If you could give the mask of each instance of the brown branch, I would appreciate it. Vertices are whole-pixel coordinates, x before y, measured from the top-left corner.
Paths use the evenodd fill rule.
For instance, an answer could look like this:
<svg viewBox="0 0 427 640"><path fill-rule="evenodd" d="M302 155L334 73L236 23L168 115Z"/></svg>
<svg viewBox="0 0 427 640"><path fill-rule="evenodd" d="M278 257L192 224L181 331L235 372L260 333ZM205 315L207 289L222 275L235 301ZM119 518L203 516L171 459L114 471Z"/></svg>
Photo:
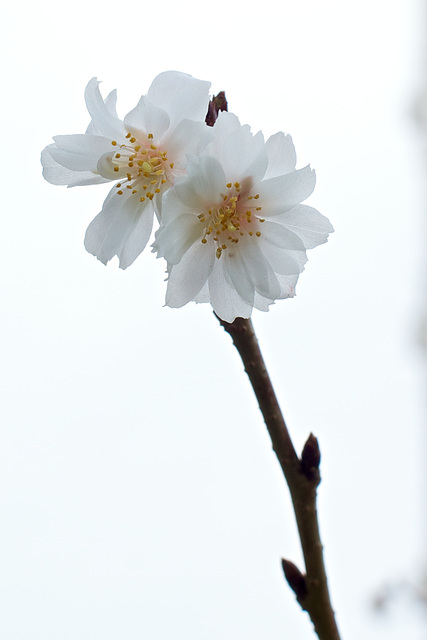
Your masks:
<svg viewBox="0 0 427 640"><path fill-rule="evenodd" d="M299 604L309 615L319 640L341 640L330 600L323 557L323 548L320 538L316 504L317 487L320 481L319 465L320 455L317 440L311 433L306 443L300 459L295 451L264 362L252 324L250 319L237 318L233 323L227 323L218 318L220 323L231 336L240 355L256 396L277 456L289 488L293 505L305 563L305 576L290 560L283 560L282 564L287 581L295 593Z"/></svg>

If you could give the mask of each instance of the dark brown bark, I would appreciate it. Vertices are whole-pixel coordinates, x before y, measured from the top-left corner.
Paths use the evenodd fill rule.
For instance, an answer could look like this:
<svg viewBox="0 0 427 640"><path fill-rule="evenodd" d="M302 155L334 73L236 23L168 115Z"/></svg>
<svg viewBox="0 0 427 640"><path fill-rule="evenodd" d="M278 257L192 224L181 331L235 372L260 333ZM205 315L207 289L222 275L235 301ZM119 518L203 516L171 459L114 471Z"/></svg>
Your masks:
<svg viewBox="0 0 427 640"><path fill-rule="evenodd" d="M323 548L320 537L316 504L317 488L320 481L319 463L321 457L317 440L311 433L299 458L293 445L264 362L253 327L250 319L237 318L232 324L219 319L220 323L231 336L244 364L245 370L250 380L271 438L273 447L280 464L290 491L305 563L305 575L289 560L282 561L285 576L303 610L307 611L320 640L340 640L340 637L330 599L323 556Z"/></svg>

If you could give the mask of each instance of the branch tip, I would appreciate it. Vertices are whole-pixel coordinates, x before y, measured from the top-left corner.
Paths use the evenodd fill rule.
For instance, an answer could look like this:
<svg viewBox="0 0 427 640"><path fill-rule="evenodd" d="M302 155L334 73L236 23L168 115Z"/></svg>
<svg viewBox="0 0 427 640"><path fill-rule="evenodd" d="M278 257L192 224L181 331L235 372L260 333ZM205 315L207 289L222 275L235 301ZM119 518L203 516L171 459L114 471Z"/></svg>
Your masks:
<svg viewBox="0 0 427 640"><path fill-rule="evenodd" d="M288 560L282 558L282 566L284 573L286 579L289 585L296 595L297 599L300 603L304 599L307 594L306 578L297 567L295 564Z"/></svg>
<svg viewBox="0 0 427 640"><path fill-rule="evenodd" d="M319 468L321 457L318 440L311 432L303 448L301 456L301 469L303 473L310 481L314 481L317 486L320 482L320 475Z"/></svg>
<svg viewBox="0 0 427 640"><path fill-rule="evenodd" d="M205 121L208 126L214 126L216 120L220 111L228 111L228 104L225 95L225 91L220 91L217 95L213 97L208 106L208 111L206 116Z"/></svg>

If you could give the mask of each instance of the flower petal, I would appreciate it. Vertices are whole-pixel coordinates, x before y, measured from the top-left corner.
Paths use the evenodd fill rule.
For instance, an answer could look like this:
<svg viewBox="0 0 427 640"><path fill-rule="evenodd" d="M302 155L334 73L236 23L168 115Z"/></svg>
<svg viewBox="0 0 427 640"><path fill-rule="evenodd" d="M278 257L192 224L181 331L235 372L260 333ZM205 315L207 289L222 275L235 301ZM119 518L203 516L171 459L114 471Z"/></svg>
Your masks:
<svg viewBox="0 0 427 640"><path fill-rule="evenodd" d="M269 164L264 179L266 179L286 174L295 170L296 164L296 154L294 145L290 135L286 135L282 132L279 132L267 139L266 146Z"/></svg>
<svg viewBox="0 0 427 640"><path fill-rule="evenodd" d="M295 289L299 276L300 275L293 275L289 276L280 274L276 274L278 280L281 287L281 292L277 299L286 299L290 297L295 297Z"/></svg>
<svg viewBox="0 0 427 640"><path fill-rule="evenodd" d="M158 257L166 257L168 263L175 265L180 262L183 256L196 241L201 241L201 227L200 222L197 217L191 214L186 214L178 216L170 221L167 225L160 228L156 234L156 240L154 247L158 253Z"/></svg>
<svg viewBox="0 0 427 640"><path fill-rule="evenodd" d="M125 116L124 121L126 128L138 137L138 134L146 135L151 133L156 144L168 129L170 124L170 119L166 111L150 102L144 95L140 99L136 107Z"/></svg>
<svg viewBox="0 0 427 640"><path fill-rule="evenodd" d="M313 171L309 165L302 169L297 170L283 176L279 176L265 180L256 185L255 189L259 194L262 207L263 217L268 218L278 215L290 210L310 196L314 188L316 179L314 169Z"/></svg>
<svg viewBox="0 0 427 640"><path fill-rule="evenodd" d="M284 250L276 245L268 243L264 238L261 243L261 249L265 257L268 261L274 273L289 276L296 275L300 273L304 270L304 266L307 261L306 251L302 250Z"/></svg>
<svg viewBox="0 0 427 640"><path fill-rule="evenodd" d="M145 247L151 234L154 213L150 200L140 204L138 195L118 196L113 188L107 198L101 211L90 224L86 232L85 241L85 249L105 264L115 255L119 256L120 266L123 270L131 265Z"/></svg>
<svg viewBox="0 0 427 640"><path fill-rule="evenodd" d="M200 291L193 299L196 303L210 303L209 286L207 281Z"/></svg>
<svg viewBox="0 0 427 640"><path fill-rule="evenodd" d="M259 240L254 238L248 238L244 244L239 247L241 252L241 257L251 280L253 282L254 290L263 296L270 298L274 300L280 292L280 286L275 275L273 270L261 249Z"/></svg>
<svg viewBox="0 0 427 640"><path fill-rule="evenodd" d="M259 182L264 176L268 162L263 135L259 131L254 137L247 125L241 126L237 118L233 113L221 112L215 124L214 129L215 139L206 147L206 153L216 158L221 164L228 182L241 181L249 176L252 184Z"/></svg>
<svg viewBox="0 0 427 640"><path fill-rule="evenodd" d="M174 308L182 306L194 299L204 286L209 277L213 267L215 259L215 255L211 248L196 242L190 248L184 255L179 263L170 267L166 297L166 304Z"/></svg>
<svg viewBox="0 0 427 640"><path fill-rule="evenodd" d="M207 213L208 209L216 204L220 204L222 200L221 192L225 191L226 179L222 168L220 164L216 159L209 156L203 156L192 158L188 165L188 177L175 184L173 191L169 191L165 199L162 214L163 223L176 215L174 212L177 205L177 201L181 202L186 208L187 212L193 212L196 214ZM170 202L169 198L174 198Z"/></svg>
<svg viewBox="0 0 427 640"><path fill-rule="evenodd" d="M261 249L272 268L275 273L289 276L301 273L304 269L307 258L303 241L292 231L276 223L267 221L263 225L260 239Z"/></svg>
<svg viewBox="0 0 427 640"><path fill-rule="evenodd" d="M75 171L64 167L51 157L51 150L57 146L53 144L45 148L41 155L41 161L43 168L43 177L52 184L57 185L67 185L68 187L89 185L94 184L101 184L110 181L100 176L95 174L91 171Z"/></svg>
<svg viewBox="0 0 427 640"><path fill-rule="evenodd" d="M113 89L107 96L104 101L106 107L113 117L118 118L116 109L117 97L117 91ZM86 134L95 135L102 135L101 133L92 119L90 123L87 128Z"/></svg>
<svg viewBox="0 0 427 640"><path fill-rule="evenodd" d="M283 250L297 250L304 251L305 247L303 242L299 236L293 231L282 225L277 222L277 218L275 218L275 223L267 220L263 224L261 228L262 229L261 234L262 239L265 240Z"/></svg>
<svg viewBox="0 0 427 640"><path fill-rule="evenodd" d="M87 108L92 118L93 125L101 135L105 136L111 140L125 137L126 131L122 121L110 111L110 107L106 105L99 90L99 83L96 78L92 78L87 85L85 92L85 99Z"/></svg>
<svg viewBox="0 0 427 640"><path fill-rule="evenodd" d="M169 156L175 163L179 162L183 162L188 154L200 154L204 149L213 136L212 128L205 125L205 123L197 122L192 120L184 119L177 126L168 136L165 145Z"/></svg>
<svg viewBox="0 0 427 640"><path fill-rule="evenodd" d="M306 249L310 249L326 242L329 234L335 231L328 219L315 209L306 205L300 204L284 214L274 219L281 224L292 231L300 237Z"/></svg>
<svg viewBox="0 0 427 640"><path fill-rule="evenodd" d="M196 79L189 75L175 71L168 71L160 74L154 79L147 94L147 98L155 105L163 109L169 114L171 122L171 129L175 127L182 119L186 118L204 122L209 102L209 95L210 83L208 82Z"/></svg>
<svg viewBox="0 0 427 640"><path fill-rule="evenodd" d="M233 285L239 295L239 297L252 307L254 298L255 290L253 280L250 275L250 272L247 268L241 252L236 248L231 252L225 252L219 261L224 260L224 272L227 272L230 281Z"/></svg>
<svg viewBox="0 0 427 640"><path fill-rule="evenodd" d="M53 137L55 144L49 150L52 157L56 162L69 169L76 171L91 171L96 172L97 164L100 157L104 154L111 151L111 143L107 138L100 136L95 136L84 134L76 134L72 135L62 135Z"/></svg>
<svg viewBox="0 0 427 640"><path fill-rule="evenodd" d="M231 323L238 317L247 318L251 316L253 305L243 300L236 289L223 260L215 260L215 266L209 278L209 293L212 306L216 314L223 320Z"/></svg>

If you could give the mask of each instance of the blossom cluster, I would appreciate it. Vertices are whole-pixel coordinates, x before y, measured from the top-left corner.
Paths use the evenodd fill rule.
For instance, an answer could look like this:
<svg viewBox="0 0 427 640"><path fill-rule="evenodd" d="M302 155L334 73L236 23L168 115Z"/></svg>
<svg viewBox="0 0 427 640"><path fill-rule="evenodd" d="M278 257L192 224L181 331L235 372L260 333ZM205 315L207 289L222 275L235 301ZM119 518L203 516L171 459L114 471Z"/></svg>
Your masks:
<svg viewBox="0 0 427 640"><path fill-rule="evenodd" d="M100 212L89 225L85 238L85 249L105 264L116 255L123 270L131 265L148 244L156 216L158 225L152 250L166 260L168 273L166 303L169 307L181 307L191 301L210 302L217 316L230 323L237 317L249 318L254 308L265 311L276 300L294 296L296 283L307 259L305 251L325 242L333 226L317 210L302 203L311 195L315 185L315 172L308 166L297 171L295 150L291 137L280 132L265 141L262 132L253 135L248 125L241 125L236 115L221 111L213 127L206 126L210 83L170 70L157 76L136 107L121 120L117 115L115 90L103 100L96 77L89 81L84 96L91 120L85 134L55 136L42 153L43 176L51 183L69 187L114 182Z"/></svg>

